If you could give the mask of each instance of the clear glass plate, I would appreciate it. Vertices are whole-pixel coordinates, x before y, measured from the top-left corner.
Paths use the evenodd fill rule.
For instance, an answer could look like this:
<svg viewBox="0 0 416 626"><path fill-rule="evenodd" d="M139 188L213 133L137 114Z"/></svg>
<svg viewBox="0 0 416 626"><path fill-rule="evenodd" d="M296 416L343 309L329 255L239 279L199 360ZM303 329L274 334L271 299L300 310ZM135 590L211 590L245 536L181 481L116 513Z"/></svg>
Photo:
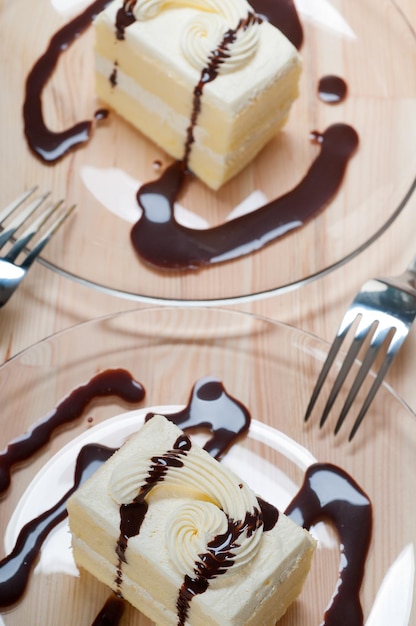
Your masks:
<svg viewBox="0 0 416 626"><path fill-rule="evenodd" d="M302 52L304 65L299 98L293 108L288 125L244 171L216 194L194 179L179 199L189 223L216 225L228 220L236 207L246 200L251 208L254 197L273 199L290 190L302 179L320 148L309 140L311 131L324 131L330 124L340 122L352 125L360 136L359 150L351 161L341 188L331 202L306 225L251 255L195 271L158 271L143 263L135 254L130 243L131 222L139 217L135 196L139 183L157 178L161 174L154 164L164 167L170 162L159 150L112 113L107 121L97 124L90 143L53 166L42 165L29 151L23 133L22 109L26 76L39 56L44 52L51 36L73 16L73 9L82 10L85 0L75 4L59 0L38 0L37 4L6 0L0 8L0 25L4 35L0 43L1 72L6 86L0 104L0 123L3 149L0 165L0 205L5 204L33 183L78 206L77 213L44 251L43 262L63 275L118 295L148 302L222 302L258 297L284 290L325 274L362 251L388 227L402 209L414 187L416 130L413 120L416 114L416 36L392 0L297 0L297 6L304 32ZM43 95L45 118L52 129L64 129L78 121L92 118L100 106L93 94L93 33L91 28L64 53ZM318 80L330 73L344 78L349 88L346 100L337 105L326 104L317 97Z"/></svg>
<svg viewBox="0 0 416 626"><path fill-rule="evenodd" d="M187 404L194 383L205 375L220 378L229 394L244 403L253 417L249 433L223 459L264 497L284 509L302 484L306 468L315 461L335 463L353 477L373 502L374 527L361 594L366 626L407 626L414 623L416 611L413 606L416 511L414 497L416 486L416 417L391 389L383 384L353 443L347 443L348 427L334 439L330 424L320 431L316 415L305 425L303 418L308 399L329 346L323 341L290 326L246 314L213 308L161 307L133 311L86 323L40 342L0 367L2 410L1 448L49 413L72 391L107 368L125 368L145 386L145 401L132 408L111 397L93 402L76 422L55 433L49 444L29 461L20 464L14 471L12 487L1 501L0 531L7 553L21 525L55 502L71 481L74 461L78 449L86 440L116 446L141 423L144 414L151 406L166 410ZM23 599L16 606L1 612L0 625L15 626L30 622L51 625L91 624L107 597L109 591L88 576L77 577L70 554L66 524L49 536ZM318 626L336 585L340 548L335 532L328 524L314 527L320 542L311 571L301 596L282 621L282 626ZM128 610L126 624L146 626L150 623L135 610Z"/></svg>

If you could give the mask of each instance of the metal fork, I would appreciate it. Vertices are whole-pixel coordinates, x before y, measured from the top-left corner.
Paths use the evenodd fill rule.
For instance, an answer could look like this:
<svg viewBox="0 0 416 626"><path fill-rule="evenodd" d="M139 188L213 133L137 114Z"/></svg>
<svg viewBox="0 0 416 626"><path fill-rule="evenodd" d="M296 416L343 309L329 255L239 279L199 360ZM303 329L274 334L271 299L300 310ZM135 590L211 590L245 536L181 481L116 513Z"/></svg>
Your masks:
<svg viewBox="0 0 416 626"><path fill-rule="evenodd" d="M334 434L338 433L364 381L382 348L386 351L377 373L350 432L349 441L354 437L371 403L389 368L405 339L416 316L416 256L405 272L397 277L379 278L366 282L349 307L341 323L318 378L305 414L305 421L308 420L332 365L348 332L357 319L357 324L355 334L329 395L320 420L320 428L324 425L343 384L363 344L367 343L366 351L340 413L334 429Z"/></svg>
<svg viewBox="0 0 416 626"><path fill-rule="evenodd" d="M24 193L0 212L0 252L10 244L9 248L0 259L0 307L4 306L22 281L34 261L39 255L53 235L75 207L73 206L66 210L60 212L63 200L47 206L35 217L35 212L45 201L49 194L48 192L34 199L14 216L14 212L20 207L34 194L36 186ZM39 239L30 251L26 247L29 243L38 233L41 233ZM26 226L25 230L19 236L14 236L20 228ZM20 254L23 258L21 262L17 260ZM14 218L9 222L10 217ZM43 227L47 228L42 232Z"/></svg>

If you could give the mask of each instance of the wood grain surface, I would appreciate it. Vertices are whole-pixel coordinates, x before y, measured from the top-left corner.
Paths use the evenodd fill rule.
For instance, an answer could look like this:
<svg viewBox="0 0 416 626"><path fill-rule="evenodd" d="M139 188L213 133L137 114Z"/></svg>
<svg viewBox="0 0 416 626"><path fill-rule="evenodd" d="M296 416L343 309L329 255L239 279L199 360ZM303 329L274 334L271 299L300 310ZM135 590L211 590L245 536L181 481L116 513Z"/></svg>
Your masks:
<svg viewBox="0 0 416 626"><path fill-rule="evenodd" d="M402 272L416 252L416 197L413 193L402 211L388 229L370 246L350 261L324 276L300 287L271 297L229 305L228 308L259 314L288 324L311 333L330 342L346 309L360 287L367 279L382 275L393 275ZM113 313L146 307L147 304L107 294L59 275L37 262L27 278L7 305L0 312L0 364L4 363L30 346L57 332L82 322ZM32 158L22 161L16 137L21 135L22 129L2 122L1 127L5 134L1 137L0 160L1 202L19 192L19 181L42 183L45 179L41 166ZM411 331L397 359L385 378L387 383L415 413L416 411L415 367L416 363L416 325ZM27 31L27 58L21 61L27 65L41 50L48 33L42 15ZM60 119L71 120L71 102L62 102L51 84L51 99ZM23 3L0 0L0 19L4 22L20 19L15 6ZM412 0L396 0L395 4L406 16L413 28L416 29L416 3ZM77 67L77 82L82 85L90 70L74 50L70 62ZM72 165L71 161L57 176L55 193L67 192L67 181ZM79 246L92 247L89 253L90 262L103 263L94 252L94 242L82 237ZM71 263L75 269L81 257L80 248L74 246L64 252L72 256ZM141 165L151 177L154 173L149 163L153 161L145 152L140 155ZM13 54L12 28L4 34L8 53ZM90 116L86 94L81 88L79 106L84 107L85 115ZM416 115L407 120L410 135L416 133ZM416 173L416 145L413 155L409 155L408 167ZM20 78L9 71L6 79L11 85ZM271 272L270 266L265 259L263 272ZM240 269L236 267L235 280L241 281ZM363 223L372 217L363 210ZM102 226L91 223L89 233ZM17 116L14 111L3 111L3 115ZM0 51L6 56L6 48L2 42ZM123 142L124 129L116 141ZM98 132L96 150L100 150L100 141ZM76 195L77 187L70 189L71 195ZM111 272L111 263L107 264L106 271ZM389 19L389 11L385 10L385 19ZM226 279L233 281L232 271ZM7 65L3 57L3 71ZM126 272L130 271L127 258ZM178 293L175 288L172 293L173 297ZM7 84L3 78L3 90ZM70 602L70 595L64 602ZM414 464L410 471L415 472ZM253 278L250 272L248 280Z"/></svg>

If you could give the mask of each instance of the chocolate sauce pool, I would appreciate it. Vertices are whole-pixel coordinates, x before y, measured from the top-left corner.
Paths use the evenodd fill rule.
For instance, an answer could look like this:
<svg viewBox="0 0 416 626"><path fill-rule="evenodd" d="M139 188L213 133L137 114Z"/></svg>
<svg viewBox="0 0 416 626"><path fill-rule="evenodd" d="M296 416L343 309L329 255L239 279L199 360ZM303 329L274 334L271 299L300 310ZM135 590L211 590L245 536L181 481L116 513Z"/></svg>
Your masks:
<svg viewBox="0 0 416 626"><path fill-rule="evenodd" d="M308 468L303 485L285 512L294 520L308 529L322 519L329 519L338 532L341 546L341 558L343 565L333 598L322 623L328 626L360 626L363 622L359 594L372 528L371 504L367 496L347 473L334 465L317 463ZM24 526L11 553L0 562L0 607L8 607L19 601L25 590L44 541L53 528L66 517L66 502L69 496L100 466L111 456L115 450L98 444L89 444L82 448L77 458L73 486L54 506ZM203 378L195 384L186 407L182 410L166 416L182 428L191 431L199 427L207 429L211 435L204 447L218 458L249 428L250 414L242 404L227 393L221 381L213 378ZM65 398L45 421L50 436L57 424L61 423L60 416L72 414L72 419L78 419L90 401L96 396L119 393L126 400L134 402L143 399L144 389L126 371L117 369L103 372ZM117 548L119 563L117 583L118 593L109 599L94 621L94 626L117 626L124 609L122 598L123 568L129 537L140 532L140 523L147 511L144 497L142 493L130 511L121 511L120 539ZM184 622L189 606L189 593L201 592L202 579L197 577L190 581L184 580L183 586L178 592L178 625ZM170 464L181 462L181 456L192 443L186 435L179 438L174 452L156 476L159 481ZM259 499L265 532L274 526L279 515L275 507ZM27 444L25 459L34 454L43 446L43 440L36 437L35 427L25 436ZM230 530L236 531L230 519ZM243 520L249 524L253 520Z"/></svg>
<svg viewBox="0 0 416 626"><path fill-rule="evenodd" d="M250 214L202 231L184 227L175 220L174 205L188 176L187 165L194 138L194 130L201 107L204 86L216 78L220 64L228 54L228 49L240 28L244 28L254 19L267 19L286 35L299 50L303 41L303 31L293 0L254 0L251 4L256 14L250 14L237 27L226 32L218 49L213 51L194 90L192 112L185 142L183 159L169 167L158 180L143 185L136 196L143 213L131 232L131 242L138 256L153 267L164 270L190 270L209 265L225 262L254 252L275 241L288 233L301 227L328 204L337 192L342 182L346 168L358 145L358 136L354 129L344 124L337 124L313 136L321 145L320 153L304 177L295 188L283 196L275 199ZM41 96L44 88L56 66L59 56L90 24L95 15L107 5L110 0L99 0L57 33L52 39L45 53L34 66L27 79L24 108L25 134L31 150L41 159L50 163L60 159L71 150L87 142L91 136L92 121L79 122L74 127L58 133L49 130L43 117ZM127 29L135 20L133 9L136 0L126 0L116 16L115 39L123 40ZM114 88L117 84L117 59L109 80Z"/></svg>

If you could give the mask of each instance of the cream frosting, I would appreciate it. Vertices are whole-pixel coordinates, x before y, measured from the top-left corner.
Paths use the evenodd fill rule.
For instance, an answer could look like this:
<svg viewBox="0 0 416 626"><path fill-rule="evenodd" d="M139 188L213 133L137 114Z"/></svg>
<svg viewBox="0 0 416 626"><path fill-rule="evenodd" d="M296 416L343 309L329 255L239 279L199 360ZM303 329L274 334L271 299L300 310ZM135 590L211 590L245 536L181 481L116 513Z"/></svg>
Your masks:
<svg viewBox="0 0 416 626"><path fill-rule="evenodd" d="M169 554L173 564L183 573L194 575L195 565L207 548L210 541L219 536L228 532L230 522L241 525L241 531L233 553L233 567L228 570L234 574L251 560L257 553L262 536L263 525L260 508L256 497L250 488L230 471L206 454L200 454L198 449L192 447L186 451L174 449L170 450L155 448L138 453L129 463L121 462L116 466L111 475L109 483L109 494L119 506L132 503L142 491L146 491L156 467L166 467L166 459L177 455L181 462L179 466L169 466L161 481L155 484L154 489L168 494L172 499L186 497L192 494L193 499L172 509L171 516L166 526L166 540ZM152 419L166 419L155 415ZM151 491L145 499L151 496Z"/></svg>
<svg viewBox="0 0 416 626"><path fill-rule="evenodd" d="M221 61L219 68L219 73L223 74L235 71L248 63L258 49L260 24L258 20L251 20L246 23L243 28L237 28L254 12L246 0L178 0L174 2L167 0L137 0L132 7L132 11L137 21L145 21L154 18L167 8L172 9L191 8L199 11L186 22L183 30L181 40L181 48L184 58L194 67L201 70L205 67L213 52L219 48L226 33L231 29L236 29L235 39L227 48L227 53Z"/></svg>

